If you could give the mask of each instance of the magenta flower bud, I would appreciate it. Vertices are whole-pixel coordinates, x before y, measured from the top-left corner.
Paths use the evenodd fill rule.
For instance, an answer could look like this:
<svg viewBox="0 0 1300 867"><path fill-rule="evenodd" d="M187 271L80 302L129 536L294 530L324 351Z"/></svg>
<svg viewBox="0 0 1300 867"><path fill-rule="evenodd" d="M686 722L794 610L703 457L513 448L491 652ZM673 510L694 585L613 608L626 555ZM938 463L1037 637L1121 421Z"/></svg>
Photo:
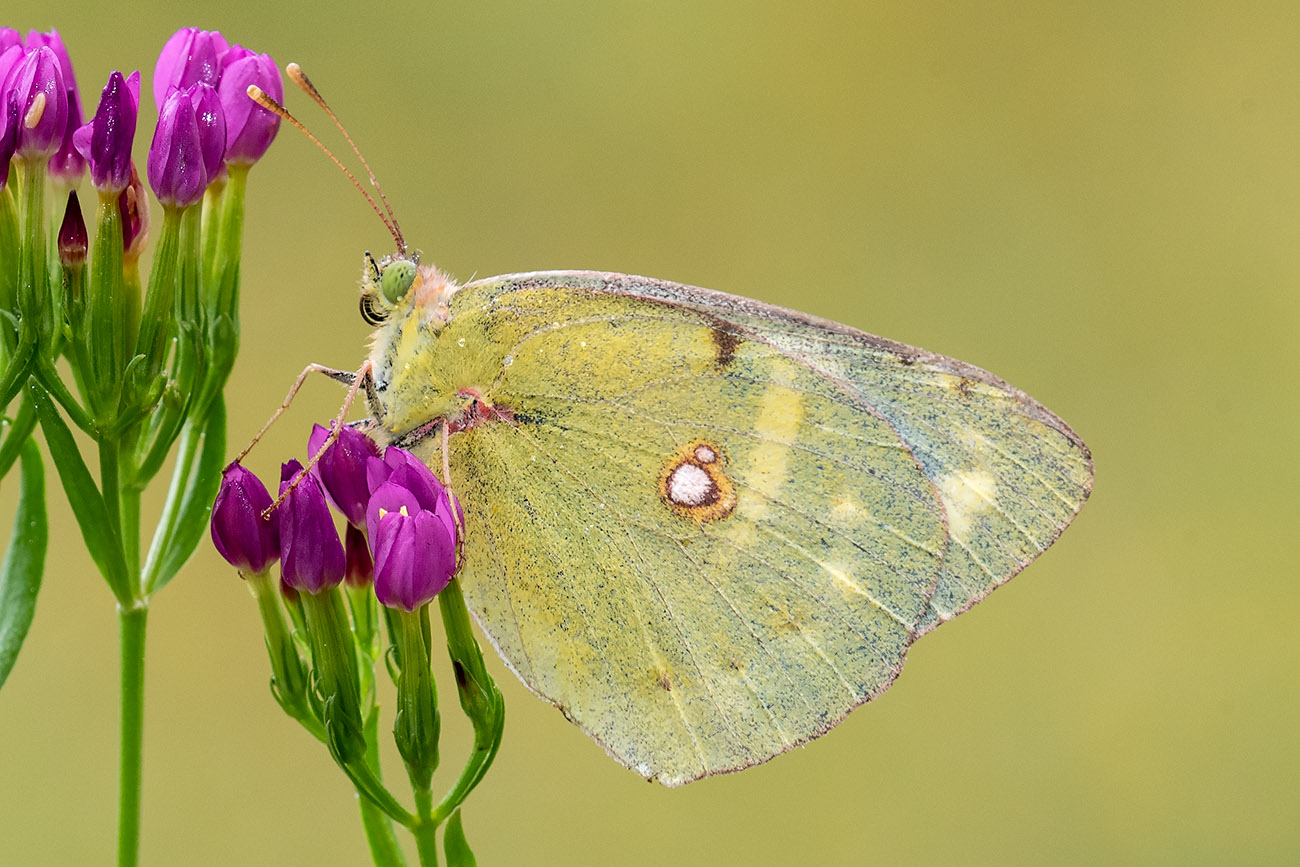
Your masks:
<svg viewBox="0 0 1300 867"><path fill-rule="evenodd" d="M203 83L215 88L220 78L221 70L220 58L228 49L228 44L219 32L190 27L180 29L165 43L156 64L153 82L155 101L160 114L167 97L196 83Z"/></svg>
<svg viewBox="0 0 1300 867"><path fill-rule="evenodd" d="M16 29L8 27L0 27L0 54L2 54L10 48L16 46L21 49L23 45L21 34ZM3 76L0 76L0 84L3 84Z"/></svg>
<svg viewBox="0 0 1300 867"><path fill-rule="evenodd" d="M241 572L262 573L279 558L280 550L278 526L274 517L265 521L260 515L272 505L272 500L264 485L253 473L241 465L233 464L225 470L211 516L211 534L214 545L223 558Z"/></svg>
<svg viewBox="0 0 1300 867"><path fill-rule="evenodd" d="M348 585L354 587L367 587L373 582L373 562L365 535L359 527L349 523L345 530L345 580Z"/></svg>
<svg viewBox="0 0 1300 867"><path fill-rule="evenodd" d="M135 71L125 79L119 71L113 71L103 89L94 118L75 132L73 138L76 148L90 163L92 184L101 192L113 194L122 192L131 182L131 150L137 122L139 95L139 72Z"/></svg>
<svg viewBox="0 0 1300 867"><path fill-rule="evenodd" d="M370 494L367 478L367 461L372 458L378 459L380 452L378 445L369 437L353 428L345 426L340 435L311 470L323 485L331 501L351 525L358 527L364 526ZM309 439L309 451L314 457L329 436L329 428L316 424Z"/></svg>
<svg viewBox="0 0 1300 867"><path fill-rule="evenodd" d="M76 191L72 190L69 194L65 215L58 234L57 244L60 261L64 267L74 268L84 266L88 247L88 235Z"/></svg>
<svg viewBox="0 0 1300 867"><path fill-rule="evenodd" d="M79 181L85 169L85 160L73 144L73 134L82 124L82 112L78 88L72 63L66 48L57 30L52 30L48 33L30 31L25 44L29 53L41 46L49 47L58 59L63 78L68 108L63 135L58 151L50 158L49 169L51 174L74 186Z"/></svg>
<svg viewBox="0 0 1300 867"><path fill-rule="evenodd" d="M64 136L68 113L68 103L63 74L56 54L48 46L41 46L25 55L9 72L4 87L17 97L19 112L16 153L27 159L46 158L58 151ZM10 49L6 57L14 50Z"/></svg>
<svg viewBox="0 0 1300 867"><path fill-rule="evenodd" d="M77 150L73 139L76 131L82 125L82 115L78 96L75 87L66 90L67 106L67 116L63 135L59 149L50 158L48 165L50 175L74 187L80 180L85 171L86 161Z"/></svg>
<svg viewBox="0 0 1300 867"><path fill-rule="evenodd" d="M21 43L0 45L0 90L7 93L10 89L8 80L11 73L22 61L26 53Z"/></svg>
<svg viewBox="0 0 1300 867"><path fill-rule="evenodd" d="M205 84L197 84L185 89L173 92L164 103L148 156L147 167L149 182L159 200L166 206L183 208L197 203L202 197L205 189L220 168L220 159L224 149L224 120L221 115L219 100L211 87Z"/></svg>
<svg viewBox="0 0 1300 867"><path fill-rule="evenodd" d="M335 586L343 580L345 569L345 556L323 491L315 476L302 473L302 466L296 459L283 464L280 491L282 495L298 480L277 511L279 519L282 582L297 590L316 594Z"/></svg>
<svg viewBox="0 0 1300 867"><path fill-rule="evenodd" d="M4 190L7 184L9 167L16 148L18 129L18 107L16 95L0 90L0 191Z"/></svg>
<svg viewBox="0 0 1300 867"><path fill-rule="evenodd" d="M226 145L226 129L224 112L219 95L214 87L204 84L194 86L192 98L199 130L200 150L209 183L217 179L224 168L224 156Z"/></svg>
<svg viewBox="0 0 1300 867"><path fill-rule="evenodd" d="M255 53L236 44L223 57L221 78L218 89L227 122L226 162L251 165L263 156L278 132L280 121L279 116L257 104L247 94L247 88L252 85L258 86L277 102L283 102L283 84L278 67L269 55Z"/></svg>
<svg viewBox="0 0 1300 867"><path fill-rule="evenodd" d="M427 467L407 451L389 447L383 459L373 458L368 461L370 481L374 486L367 512L367 527L374 557L374 578L376 597L386 606L413 612L434 598L450 581L455 571L457 532L453 509L460 511L459 506Z"/></svg>
<svg viewBox="0 0 1300 867"><path fill-rule="evenodd" d="M124 255L125 260L129 262L138 261L147 242L150 219L148 198L143 184L138 175L135 164L132 160L129 164L129 183L118 196L118 206L122 224Z"/></svg>

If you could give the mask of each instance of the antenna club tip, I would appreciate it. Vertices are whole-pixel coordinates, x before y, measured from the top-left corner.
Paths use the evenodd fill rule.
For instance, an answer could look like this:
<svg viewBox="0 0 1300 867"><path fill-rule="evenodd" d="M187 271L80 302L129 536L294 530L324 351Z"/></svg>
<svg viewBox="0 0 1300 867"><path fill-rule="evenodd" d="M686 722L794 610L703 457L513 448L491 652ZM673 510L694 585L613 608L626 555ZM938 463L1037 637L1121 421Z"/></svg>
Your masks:
<svg viewBox="0 0 1300 867"><path fill-rule="evenodd" d="M302 73L300 65L295 62L290 62L286 64L286 72L291 75Z"/></svg>
<svg viewBox="0 0 1300 867"><path fill-rule="evenodd" d="M252 99L259 102L266 95L263 89L253 83L246 88L246 94Z"/></svg>

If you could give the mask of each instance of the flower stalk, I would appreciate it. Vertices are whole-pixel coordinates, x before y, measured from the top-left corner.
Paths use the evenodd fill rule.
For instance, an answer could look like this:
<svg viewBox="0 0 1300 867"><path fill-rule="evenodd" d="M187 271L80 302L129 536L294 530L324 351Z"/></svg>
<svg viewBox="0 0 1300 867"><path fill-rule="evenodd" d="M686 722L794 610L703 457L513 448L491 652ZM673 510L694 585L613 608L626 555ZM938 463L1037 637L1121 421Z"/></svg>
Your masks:
<svg viewBox="0 0 1300 867"><path fill-rule="evenodd" d="M121 642L121 703L118 864L138 862L143 748L144 654L149 602L196 548L219 486L225 447L225 410L221 391L235 356L229 335L238 331L238 308L233 301L221 310L217 328L202 301L209 297L238 298L240 243L221 234L224 214L204 225L200 209L191 206L224 171L226 144L219 62L197 71L173 49L159 59L169 109L153 138L149 166L155 194L168 206L143 303L139 261L149 236L149 197L131 161L139 98L139 74L111 73L92 118L85 125L72 60L58 33L20 35L0 28L0 406L7 413L16 396L24 395L0 442L0 477L24 454L38 425L85 542L117 605ZM280 692L309 726L315 718L306 669L283 620L271 618L275 593L262 569L258 595L268 633L278 638L272 660ZM145 564L141 563L142 493L172 453L176 466ZM98 199L89 233L75 191L88 168ZM85 432L98 458L97 478L68 424ZM218 56L228 47L219 34L208 33L203 43ZM215 250L211 270L201 258L204 247ZM56 363L67 358L72 388ZM226 280L221 295L209 270ZM253 160L244 159L238 171L244 179ZM211 358L220 362L221 375L211 375ZM262 138L261 156L274 132ZM60 228L51 244L49 227ZM242 103L231 109L250 115Z"/></svg>

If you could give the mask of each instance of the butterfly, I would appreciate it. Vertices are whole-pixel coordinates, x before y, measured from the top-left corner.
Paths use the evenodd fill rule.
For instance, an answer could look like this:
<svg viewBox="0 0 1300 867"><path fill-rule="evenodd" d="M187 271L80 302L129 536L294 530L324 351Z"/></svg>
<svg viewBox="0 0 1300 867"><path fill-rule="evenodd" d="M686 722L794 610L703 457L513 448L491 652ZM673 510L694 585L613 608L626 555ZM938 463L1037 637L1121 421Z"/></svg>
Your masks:
<svg viewBox="0 0 1300 867"><path fill-rule="evenodd" d="M1063 421L1024 393L982 369L839 324L733 295L641 277L584 271L513 274L459 285L435 269L401 253L370 264L362 283L362 315L376 327L365 378L371 436L411 450L431 467L445 466L464 509L466 534L459 578L471 611L506 663L533 692L552 703L623 765L669 786L758 764L822 734L895 681L911 642L980 601L1045 550L1077 514L1090 493L1094 468L1088 447Z"/></svg>

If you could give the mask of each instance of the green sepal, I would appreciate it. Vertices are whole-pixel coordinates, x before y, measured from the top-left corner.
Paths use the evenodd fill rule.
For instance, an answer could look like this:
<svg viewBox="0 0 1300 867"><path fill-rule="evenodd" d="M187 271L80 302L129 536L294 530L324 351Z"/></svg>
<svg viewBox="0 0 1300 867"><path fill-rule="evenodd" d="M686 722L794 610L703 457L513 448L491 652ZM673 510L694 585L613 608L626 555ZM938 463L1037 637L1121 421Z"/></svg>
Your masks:
<svg viewBox="0 0 1300 867"><path fill-rule="evenodd" d="M0 567L0 687L5 683L32 621L37 594L40 588L48 541L48 527L45 503L44 470L39 450L34 440L27 436L21 445L21 481L19 499L9 543Z"/></svg>
<svg viewBox="0 0 1300 867"><path fill-rule="evenodd" d="M122 545L106 505L77 447L71 432L59 414L52 400L40 385L29 381L29 395L36 410L50 454L90 555L118 601L125 606L131 605L133 597Z"/></svg>
<svg viewBox="0 0 1300 867"><path fill-rule="evenodd" d="M50 293L48 256L49 252L46 244L48 216L45 211L46 164L44 160L33 161L19 160L22 196L19 266L16 307L20 320L20 342L30 342L48 352L55 342L54 293Z"/></svg>
<svg viewBox="0 0 1300 867"><path fill-rule="evenodd" d="M444 834L444 849L447 867L476 867L476 860L465 838L461 818L461 811L458 809L450 815Z"/></svg>
<svg viewBox="0 0 1300 867"><path fill-rule="evenodd" d="M210 282L207 303L210 316L215 317L224 313L232 318L237 340L239 331L238 310L245 194L249 165L233 164L228 167L228 183L222 195L219 232L219 247L214 261L209 261Z"/></svg>
<svg viewBox="0 0 1300 867"><path fill-rule="evenodd" d="M284 711L301 724L315 737L323 742L327 738L318 714L319 706L312 691L310 669L299 652L299 647L288 629L279 601L278 583L271 578L269 572L245 575L250 591L257 601L264 629L264 636L272 672L270 687L273 696Z"/></svg>
<svg viewBox="0 0 1300 867"><path fill-rule="evenodd" d="M120 435L151 412L161 399L167 381L156 374L150 375L148 361L144 355L137 354L129 360L122 376L123 386L120 414L112 431L113 435Z"/></svg>
<svg viewBox="0 0 1300 867"><path fill-rule="evenodd" d="M84 265L62 267L61 278L64 300L66 345L71 351L67 353L77 387L83 401L90 401L85 371L91 366L85 335L86 321L85 274Z"/></svg>
<svg viewBox="0 0 1300 867"><path fill-rule="evenodd" d="M12 315L17 313L17 299L20 265L19 254L20 248L17 206L12 188L8 187L0 191L0 311ZM4 352L0 358L4 358L14 347L17 337L17 330L7 316L0 320L0 331L4 332L0 340L0 347Z"/></svg>
<svg viewBox="0 0 1300 867"><path fill-rule="evenodd" d="M205 355L207 364L206 375L198 401L199 411L205 402L214 394L223 389L233 367L239 347L239 334L237 324L228 313L222 312L213 318L209 325Z"/></svg>
<svg viewBox="0 0 1300 867"><path fill-rule="evenodd" d="M121 216L115 196L101 194L98 203L95 235L92 244L89 277L86 286L85 338L88 369L82 371L91 411L102 426L110 426L116 416L122 378L135 334L129 334L124 315L126 286L123 277L123 249Z"/></svg>
<svg viewBox="0 0 1300 867"><path fill-rule="evenodd" d="M429 646L424 625L428 617L428 605L415 612L399 612L400 675L397 685L396 713L393 730L394 737L399 753L405 762L413 787L426 791L439 761L438 748L440 724L436 689L431 672Z"/></svg>
<svg viewBox="0 0 1300 867"><path fill-rule="evenodd" d="M167 353L168 341L172 327L172 310L177 294L176 283L180 253L181 233L181 214L174 209L167 207L150 271L149 283L140 320L139 332L134 349L136 356L143 356L145 360L139 374L139 381L123 397L124 405L146 406L146 402L141 399L148 386L159 379Z"/></svg>
<svg viewBox="0 0 1300 867"><path fill-rule="evenodd" d="M226 449L226 410L223 396L218 395L209 410L200 432L192 418L182 437L200 437L195 458L193 448L183 448L179 454L163 515L160 520L158 541L151 547L144 574L146 592L153 593L165 586L178 572L197 547L210 520L212 506L219 490ZM181 458L192 462L185 475L181 473ZM177 497L175 511L171 509L173 496Z"/></svg>
<svg viewBox="0 0 1300 867"><path fill-rule="evenodd" d="M311 644L314 685L319 694L327 740L331 753L339 764L345 766L364 761L366 751L360 703L355 644L338 588L332 588L318 594L300 593L306 619L308 636Z"/></svg>

